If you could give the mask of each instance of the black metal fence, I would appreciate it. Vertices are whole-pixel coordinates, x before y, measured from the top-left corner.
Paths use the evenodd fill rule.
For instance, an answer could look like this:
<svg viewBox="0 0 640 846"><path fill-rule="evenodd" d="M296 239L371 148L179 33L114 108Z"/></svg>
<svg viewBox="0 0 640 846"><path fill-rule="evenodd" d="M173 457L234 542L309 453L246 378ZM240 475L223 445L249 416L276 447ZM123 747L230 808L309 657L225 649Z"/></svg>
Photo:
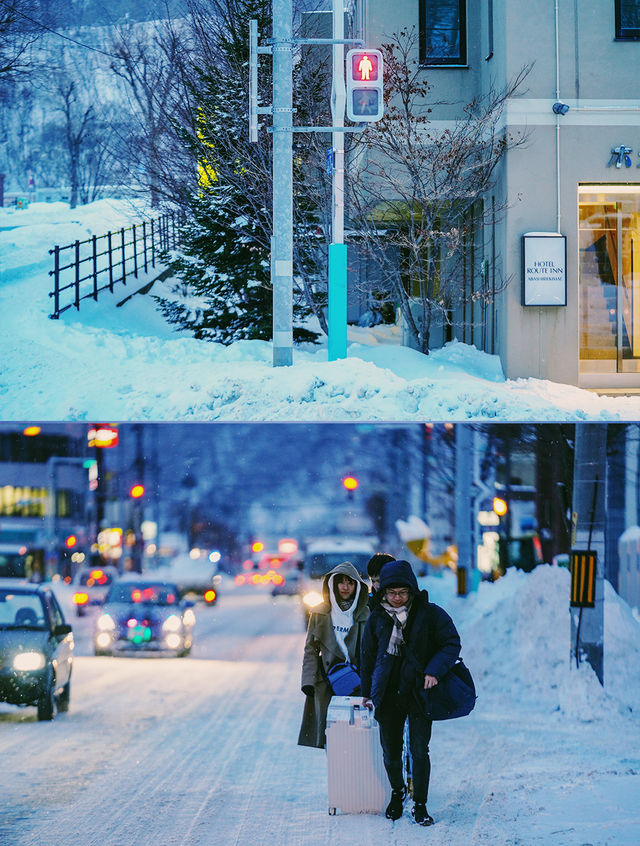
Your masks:
<svg viewBox="0 0 640 846"><path fill-rule="evenodd" d="M56 319L68 309L74 307L79 310L81 301L91 298L97 301L100 292L107 290L113 293L115 284L138 278L140 272L148 273L150 268L155 268L159 255L164 251L175 248L179 242L179 226L181 221L175 213L169 213L156 218L82 241L64 246L56 246L48 252L53 256L54 266L48 275L53 276L54 288L48 295L54 299L54 308L50 317Z"/></svg>

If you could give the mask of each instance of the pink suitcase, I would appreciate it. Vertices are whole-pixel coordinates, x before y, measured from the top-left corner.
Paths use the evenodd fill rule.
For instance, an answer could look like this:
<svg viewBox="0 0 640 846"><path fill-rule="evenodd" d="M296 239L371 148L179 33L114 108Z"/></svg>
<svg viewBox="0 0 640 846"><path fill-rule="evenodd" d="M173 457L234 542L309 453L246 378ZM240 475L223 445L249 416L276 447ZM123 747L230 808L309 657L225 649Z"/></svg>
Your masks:
<svg viewBox="0 0 640 846"><path fill-rule="evenodd" d="M344 813L384 813L390 798L390 787L384 766L379 737L379 729L371 711L361 705L361 697L334 696L331 700L327 715L326 744L328 767L328 796L329 814L335 814L337 809Z"/></svg>

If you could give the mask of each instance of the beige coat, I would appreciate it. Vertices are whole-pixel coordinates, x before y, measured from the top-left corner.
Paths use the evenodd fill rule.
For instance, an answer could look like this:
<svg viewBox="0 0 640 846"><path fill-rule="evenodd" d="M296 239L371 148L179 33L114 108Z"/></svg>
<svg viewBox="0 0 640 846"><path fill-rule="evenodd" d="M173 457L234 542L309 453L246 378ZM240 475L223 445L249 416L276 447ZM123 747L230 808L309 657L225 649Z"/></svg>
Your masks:
<svg viewBox="0 0 640 846"><path fill-rule="evenodd" d="M333 629L329 591L329 578L336 573L345 574L361 584L353 617L353 624L345 638L350 661L359 667L360 661L359 651L364 626L369 614L368 601L368 585L351 563L345 562L338 565L324 577L322 590L324 602L312 612L309 621L303 659L301 687L313 687L314 695L306 695L302 721L298 741L299 745L324 748L327 712L332 692L325 673L336 663L344 661L345 657L337 642Z"/></svg>

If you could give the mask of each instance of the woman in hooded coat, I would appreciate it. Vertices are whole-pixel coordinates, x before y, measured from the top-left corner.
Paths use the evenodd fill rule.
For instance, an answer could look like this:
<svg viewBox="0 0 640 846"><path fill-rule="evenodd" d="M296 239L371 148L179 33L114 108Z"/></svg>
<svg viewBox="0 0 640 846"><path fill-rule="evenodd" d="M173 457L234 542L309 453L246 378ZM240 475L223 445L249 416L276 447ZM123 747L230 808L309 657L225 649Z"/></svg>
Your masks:
<svg viewBox="0 0 640 846"><path fill-rule="evenodd" d="M327 671L338 662L349 661L359 667L360 646L365 623L369 615L368 600L368 585L349 561L338 565L324 577L322 589L323 602L312 611L309 621L303 659L301 686L305 699L303 717L298 740L299 745L324 749L327 711L333 693L327 678Z"/></svg>

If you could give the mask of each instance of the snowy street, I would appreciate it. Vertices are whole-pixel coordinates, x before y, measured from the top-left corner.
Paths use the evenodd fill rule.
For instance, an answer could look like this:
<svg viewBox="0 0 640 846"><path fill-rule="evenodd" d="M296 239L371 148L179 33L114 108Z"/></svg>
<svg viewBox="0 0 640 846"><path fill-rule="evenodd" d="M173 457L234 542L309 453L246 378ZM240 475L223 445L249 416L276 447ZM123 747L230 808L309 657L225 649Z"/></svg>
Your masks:
<svg viewBox="0 0 640 846"><path fill-rule="evenodd" d="M433 599L449 611L461 631L464 657L475 678L480 698L470 717L434 725L429 808L437 823L426 831L412 823L408 801L403 818L392 824L382 816L327 814L326 753L295 745L303 703L299 687L304 631L298 600L225 586L214 608L197 608L196 638L191 658L97 658L91 652L92 615L79 619L69 613L77 641L70 710L50 723L37 723L34 709L0 705L0 756L3 761L0 842L19 846L160 844L265 846L368 843L515 846L631 846L640 842L640 812L638 808L640 688L636 670L640 656L640 623L609 588L605 610L605 691L587 666L569 671L568 572L558 568L540 567L531 575L515 572L465 598L456 597L451 574L422 580ZM70 609L68 588L57 588L63 605Z"/></svg>

